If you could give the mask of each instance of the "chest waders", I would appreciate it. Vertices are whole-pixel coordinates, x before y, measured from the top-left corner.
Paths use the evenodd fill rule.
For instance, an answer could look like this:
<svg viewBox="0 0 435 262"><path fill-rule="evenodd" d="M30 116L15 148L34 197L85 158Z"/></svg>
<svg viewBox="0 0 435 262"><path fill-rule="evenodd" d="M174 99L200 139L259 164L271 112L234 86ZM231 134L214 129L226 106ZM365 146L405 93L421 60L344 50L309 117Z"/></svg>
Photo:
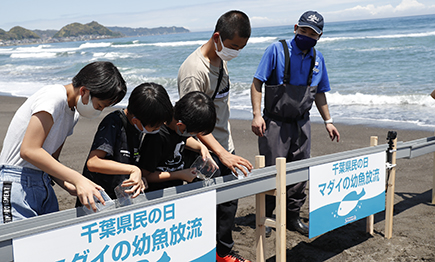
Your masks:
<svg viewBox="0 0 435 262"><path fill-rule="evenodd" d="M313 47L313 56L307 81L307 85L299 86L290 84L290 72L291 66L288 46L285 40L280 40L281 44L283 45L285 57L285 67L283 84L275 85L268 85L266 82L265 91L265 107L263 112L265 116L272 120L285 123L296 124L298 127L298 137L300 137L301 133L305 135L308 140L309 138L309 134L305 134L301 129L301 125L307 122L309 118L309 111L311 108L317 92L317 86L311 86L313 73L313 69L315 65L316 55L316 51ZM298 138L296 143L299 144L301 138Z"/></svg>
<svg viewBox="0 0 435 262"><path fill-rule="evenodd" d="M316 52L313 48L313 56L309 74L306 85L298 86L290 84L290 57L287 43L283 40L279 40L283 46L285 57L285 67L283 84L277 85L269 85L266 81L264 105L265 103L264 114L266 125L265 135L259 138L259 150L260 154L265 156L266 166L274 165L276 157L286 157L288 162L309 158L310 154L310 136L311 132L309 120L309 110L311 109L317 90L317 86L311 87L313 72L316 56ZM286 186L286 207L287 225L290 218L299 217L300 210L304 203L307 197L305 190L307 181L291 185ZM266 216L271 217L276 204L275 197L266 195Z"/></svg>

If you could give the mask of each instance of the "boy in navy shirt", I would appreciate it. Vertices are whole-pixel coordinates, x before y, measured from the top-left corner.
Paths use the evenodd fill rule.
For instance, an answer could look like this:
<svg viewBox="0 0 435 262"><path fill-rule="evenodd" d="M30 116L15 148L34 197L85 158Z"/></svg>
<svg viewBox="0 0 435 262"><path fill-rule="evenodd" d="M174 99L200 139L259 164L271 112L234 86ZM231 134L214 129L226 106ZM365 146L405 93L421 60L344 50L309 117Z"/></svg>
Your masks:
<svg viewBox="0 0 435 262"><path fill-rule="evenodd" d="M146 189L146 184L142 179L142 171L137 167L140 157L139 150L142 138L146 134L158 132L163 123L172 120L173 107L169 97L165 89L160 85L153 83L145 83L136 87L132 92L129 98L129 103L126 109L115 111L106 116L101 122L95 135L89 156L83 171L83 175L98 184L102 186L107 193L112 199L116 198L114 188L121 183L125 187L133 186L125 192L132 193L134 198Z"/></svg>

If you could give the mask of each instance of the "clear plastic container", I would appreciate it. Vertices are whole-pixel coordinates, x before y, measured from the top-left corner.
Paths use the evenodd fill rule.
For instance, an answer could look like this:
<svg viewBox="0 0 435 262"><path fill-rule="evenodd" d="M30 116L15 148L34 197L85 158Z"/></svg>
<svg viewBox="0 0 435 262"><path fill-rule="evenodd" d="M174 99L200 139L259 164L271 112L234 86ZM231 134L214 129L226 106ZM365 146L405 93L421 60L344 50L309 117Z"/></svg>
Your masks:
<svg viewBox="0 0 435 262"><path fill-rule="evenodd" d="M131 196L134 194L130 194L124 191L132 188L131 186L129 187L123 187L120 185L119 185L115 187L114 191L117 198L117 202L119 206L124 206L131 205L133 202Z"/></svg>
<svg viewBox="0 0 435 262"><path fill-rule="evenodd" d="M86 206L82 206L83 209L86 214L92 214L104 210L114 209L115 207L115 201L110 198L104 190L100 190L99 192L104 200L105 201L105 205L104 205L100 202L96 196L93 196L97 210L98 211L94 212L92 209L88 209Z"/></svg>
<svg viewBox="0 0 435 262"><path fill-rule="evenodd" d="M195 171L197 178L204 180L208 180L214 175L218 168L218 167L214 162L213 160L209 158L203 159L200 155L193 163L190 168L195 168Z"/></svg>
<svg viewBox="0 0 435 262"><path fill-rule="evenodd" d="M136 198L132 198L133 194L125 192L125 190L128 190L132 188L131 186L129 187L122 187L121 185L122 183L115 187L114 191L117 198L117 207L120 207L125 206L144 201L146 200L146 197L144 193L139 194Z"/></svg>
<svg viewBox="0 0 435 262"><path fill-rule="evenodd" d="M233 176L234 176L238 179L240 180L241 179L245 179L243 178L250 177L252 174L252 172L249 172L249 171L246 167L242 165L242 166L245 170L247 174L247 176L245 176L245 175L241 170L236 167L235 168L237 173L232 172Z"/></svg>

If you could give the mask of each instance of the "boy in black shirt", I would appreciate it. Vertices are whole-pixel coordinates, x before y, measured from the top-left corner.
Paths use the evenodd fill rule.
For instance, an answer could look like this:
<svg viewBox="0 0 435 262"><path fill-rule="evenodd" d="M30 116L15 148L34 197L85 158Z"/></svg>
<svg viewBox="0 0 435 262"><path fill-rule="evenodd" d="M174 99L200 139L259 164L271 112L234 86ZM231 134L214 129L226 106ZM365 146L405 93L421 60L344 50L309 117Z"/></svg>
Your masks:
<svg viewBox="0 0 435 262"><path fill-rule="evenodd" d="M98 184L102 186L107 193L112 199L116 198L114 188L123 181L122 186L128 187L132 186L131 190L126 190L127 193L133 193L133 197L137 196L146 189L146 183L142 179L142 172L137 166L140 156L139 151L141 140L144 134L156 133L163 124L165 122L172 120L173 112L172 104L166 90L160 85L153 83L145 83L136 87L132 92L129 98L129 103L126 109L115 111L109 114L101 121L94 139L89 156L83 171L83 175Z"/></svg>
<svg viewBox="0 0 435 262"><path fill-rule="evenodd" d="M182 181L191 182L195 179L196 175L191 168L185 166L183 158L183 151L185 147L190 150L200 153L203 158L211 158L210 154L207 148L193 137L198 134L206 135L212 132L215 126L216 118L216 112L213 102L207 95L202 92L197 91L187 94L176 103L174 107L174 115L173 119L162 126L158 134L146 136L144 140L140 151L141 155L139 166L142 170L143 175L147 180L149 187L148 191L156 190L184 184Z"/></svg>

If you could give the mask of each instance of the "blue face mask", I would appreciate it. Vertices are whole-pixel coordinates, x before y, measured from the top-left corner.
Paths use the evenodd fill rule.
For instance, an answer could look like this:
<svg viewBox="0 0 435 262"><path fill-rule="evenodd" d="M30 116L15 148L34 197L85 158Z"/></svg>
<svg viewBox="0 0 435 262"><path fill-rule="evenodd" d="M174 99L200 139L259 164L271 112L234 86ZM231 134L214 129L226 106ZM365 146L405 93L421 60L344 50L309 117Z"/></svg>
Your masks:
<svg viewBox="0 0 435 262"><path fill-rule="evenodd" d="M295 38L296 46L297 44L298 48L302 50L302 51L309 50L316 45L317 42L318 41L310 37L298 34L297 34Z"/></svg>

